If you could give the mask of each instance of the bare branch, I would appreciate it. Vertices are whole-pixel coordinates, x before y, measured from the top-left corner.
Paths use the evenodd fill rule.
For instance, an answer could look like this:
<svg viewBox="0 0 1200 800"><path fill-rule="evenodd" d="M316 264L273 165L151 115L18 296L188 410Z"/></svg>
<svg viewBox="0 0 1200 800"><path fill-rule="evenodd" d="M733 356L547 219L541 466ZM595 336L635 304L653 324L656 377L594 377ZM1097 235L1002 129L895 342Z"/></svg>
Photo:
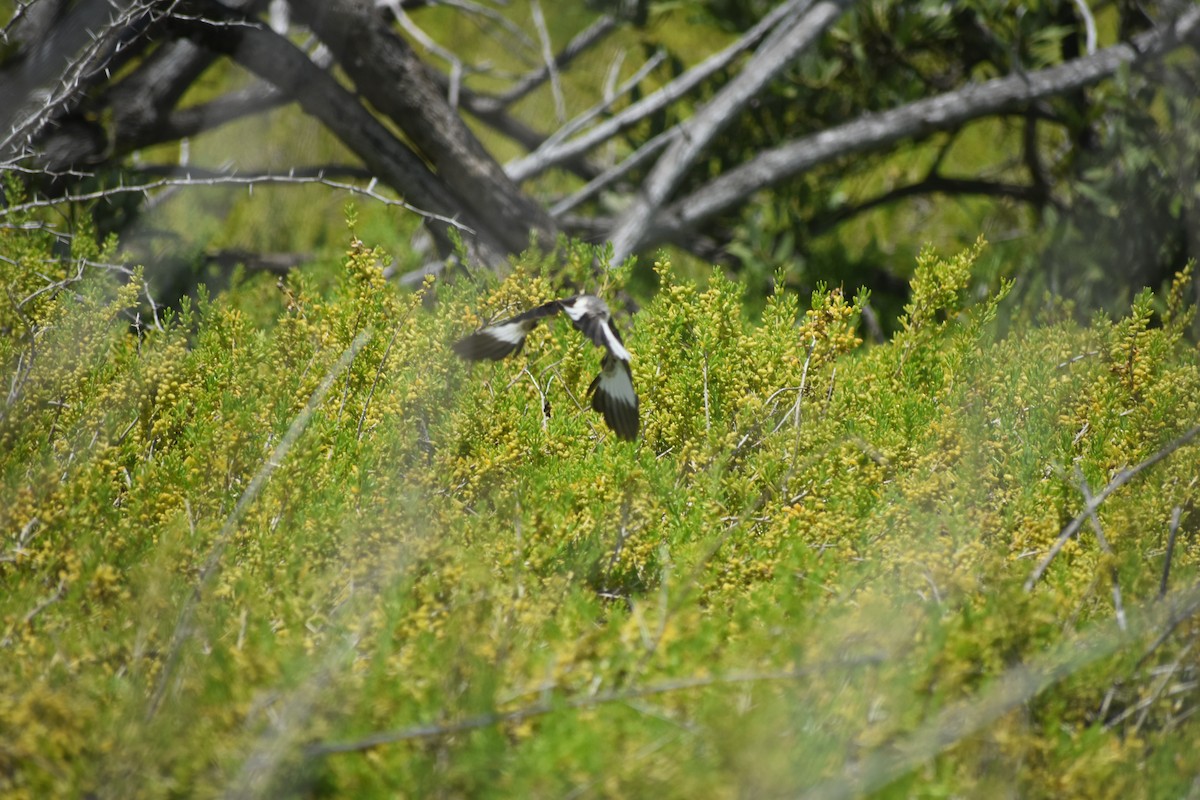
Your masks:
<svg viewBox="0 0 1200 800"><path fill-rule="evenodd" d="M1059 681L1114 654L1130 642L1131 635L1108 624L1098 626L1087 634L1062 643L1047 653L1038 654L1025 663L1008 669L994 682L971 698L947 705L908 735L892 741L866 757L853 763L853 767L801 792L804 797L822 800L846 800L871 794L886 786L922 763L926 763L1021 705L1029 702ZM1151 630L1163 613L1147 603L1136 609L1132 627L1136 635ZM1179 598L1180 602L1194 607L1200 595L1200 588L1193 586Z"/></svg>
<svg viewBox="0 0 1200 800"><path fill-rule="evenodd" d="M1097 40L1097 30L1095 20L1087 4L1086 0L1073 0L1084 21L1086 34L1086 53L1090 55L1094 54L1096 50Z"/></svg>
<svg viewBox="0 0 1200 800"><path fill-rule="evenodd" d="M29 0L25 3L18 0L14 5L13 15L0 31L0 41L7 45L12 41L16 32L24 25L28 24L27 14L29 10L39 0ZM43 8L49 4L44 1L38 4Z"/></svg>
<svg viewBox="0 0 1200 800"><path fill-rule="evenodd" d="M678 679L645 686L568 698L557 703L542 702L504 712L485 713L450 723L436 723L380 732L352 741L316 743L304 752L309 757L363 751L386 744L422 739L440 738L454 734L542 716L560 710L577 710L675 692L720 685L794 681L810 675L857 666L868 666L883 663L884 655L873 655L860 658L848 659L801 668L771 672L742 672Z"/></svg>
<svg viewBox="0 0 1200 800"><path fill-rule="evenodd" d="M263 82L224 94L209 102L175 110L166 119L159 136L154 139L152 143L193 136L248 116L262 113L293 102L293 98L289 97L272 85Z"/></svg>
<svg viewBox="0 0 1200 800"><path fill-rule="evenodd" d="M104 71L107 64L125 45L131 30L137 30L147 19L160 19L174 8L174 2L158 9L153 2L133 2L129 0L86 0L71 8L65 17L53 26L58 35L49 38L44 46L20 61L16 71L0 83L0 156L11 157L25 153L33 140L51 120L77 98L90 80Z"/></svg>
<svg viewBox="0 0 1200 800"><path fill-rule="evenodd" d="M514 140L531 152L544 144L546 136L512 117L505 111L515 102L538 87L546 80L548 74L545 65L528 74L509 90L499 95L488 95L475 92L467 87L460 87L458 100L461 107L498 132ZM575 37L553 61L558 70L564 69L579 55L599 42L617 26L611 17L603 16ZM588 179L599 171L589 166L581 155L564 162L564 166ZM435 71L432 78L448 93L451 79Z"/></svg>
<svg viewBox="0 0 1200 800"><path fill-rule="evenodd" d="M380 4L385 6L392 12L402 29L406 32L428 52L451 65L451 72L447 94L448 103L453 107L458 107L462 78L465 72L480 71L478 67L466 68L462 60L454 53L442 47L412 20L403 8L398 0L381 0Z"/></svg>
<svg viewBox="0 0 1200 800"><path fill-rule="evenodd" d="M613 263L621 263L638 248L655 215L680 184L688 171L717 135L729 125L740 111L780 72L805 50L848 9L851 0L826 0L815 4L796 22L781 22L781 29L755 55L738 75L690 119L680 125L681 132L657 163L630 207L626 209L612 235Z"/></svg>
<svg viewBox="0 0 1200 800"><path fill-rule="evenodd" d="M329 168L319 167L308 170L300 169L284 174L256 173L227 173L190 167L167 167L170 171L183 173L145 182L120 184L89 192L67 194L57 197L30 201L0 208L0 218L40 208L106 199L119 194L132 193L149 194L162 188L185 186L251 186L263 184L319 184L367 197L390 206L398 206L429 220L439 222L474 236L475 230L456 219L418 208L405 201L389 197L376 190L374 181L364 187L325 177Z"/></svg>
<svg viewBox="0 0 1200 800"><path fill-rule="evenodd" d="M574 59L600 42L616 28L616 22L610 15L603 15L574 37L568 44L552 61L553 67L559 70L565 69ZM544 83L550 77L550 65L544 65L518 81L514 86L493 98L480 98L478 109L471 109L473 114L487 114L491 109L487 107L490 102L495 109L506 108L524 97Z"/></svg>
<svg viewBox="0 0 1200 800"><path fill-rule="evenodd" d="M675 140L679 134L679 127L673 127L653 137L625 159L591 180L573 194L551 206L550 213L558 219L571 210L592 199L606 188L634 169L646 163Z"/></svg>
<svg viewBox="0 0 1200 800"><path fill-rule="evenodd" d="M863 202L837 209L829 215L812 220L810 228L815 232L827 230L839 224L876 208L896 202L909 197L931 194L960 195L975 195L1014 199L1031 203L1044 199L1037 187L999 181L990 181L982 179L956 178L937 175L930 175L920 181L891 189Z"/></svg>
<svg viewBox="0 0 1200 800"><path fill-rule="evenodd" d="M995 113L1016 109L1035 100L1078 89L1104 79L1123 66L1143 63L1161 56L1182 42L1194 40L1200 27L1200 7L1190 7L1173 22L1086 57L1037 72L1016 74L969 86L885 112L872 114L760 153L756 158L710 181L662 212L636 247L646 247L662 241L672 240L715 216L729 210L754 193L801 174L816 165L909 138L917 138Z"/></svg>
<svg viewBox="0 0 1200 800"><path fill-rule="evenodd" d="M492 24L484 29L489 32L499 30L509 34L509 42L514 42L520 47L533 52L536 48L535 44L519 26L499 12L482 4L465 0L434 0L427 5L441 5L457 9L468 15L482 18ZM376 5L393 11L393 6L397 5L397 0L376 0ZM426 4L418 2L410 4L415 8ZM400 0L399 4L402 8L405 3ZM501 37L492 36L499 41Z"/></svg>
<svg viewBox="0 0 1200 800"><path fill-rule="evenodd" d="M585 153L633 126L645 118L685 96L704 81L730 64L740 55L754 46L782 19L811 2L811 0L787 0L768 14L734 43L695 66L676 79L575 140L553 147L544 147L522 158L511 161L504 168L513 181L523 181Z"/></svg>
<svg viewBox="0 0 1200 800"><path fill-rule="evenodd" d="M1064 528L1059 537L1043 559L1037 566L1024 585L1025 591L1031 591L1046 569L1067 542L1079 529L1084 521L1113 493L1142 472L1158 463L1200 435L1200 425L1196 425L1136 466L1122 470L1092 500L1085 503L1085 508Z"/></svg>
<svg viewBox="0 0 1200 800"><path fill-rule="evenodd" d="M530 13L541 44L541 54L550 82L552 96L554 101L557 119L560 124L566 121L567 112L558 70L556 66L549 34L539 0L530 0Z"/></svg>
<svg viewBox="0 0 1200 800"><path fill-rule="evenodd" d="M461 223L455 222L456 227L470 227L475 233L466 243L478 261L493 268L502 269L507 265L506 253L521 247L508 247L511 230L502 239L494 228L482 226L474 211L479 205L464 203L457 193L452 192L442 174L435 175L421 158L390 132L360 101L287 39L260 25L217 30L205 21L179 22L182 29L208 46L231 56L245 67L297 99L305 111L317 118L365 163L368 169L389 185L406 194L406 201L432 215L425 218L438 222L432 229L445 250L450 248L443 225L449 220L460 220L459 211L466 210ZM229 14L229 10L214 4L211 12ZM374 91L381 92L391 88L377 85ZM355 59L345 59L343 65Z"/></svg>
<svg viewBox="0 0 1200 800"><path fill-rule="evenodd" d="M1089 517L1101 549L1110 559L1110 571L1115 612L1119 630L1125 631L1127 626L1119 582L1119 576L1114 553L1108 542L1098 518L1095 508L1091 507L1092 497L1090 488L1086 479L1078 465L1076 465L1076 473L1085 502L1089 509Z"/></svg>
<svg viewBox="0 0 1200 800"><path fill-rule="evenodd" d="M545 146L553 146L579 131L592 120L611 109L614 104L623 96L631 92L655 69L666 59L666 52L660 49L626 81L600 103L582 113L556 131L545 140Z"/></svg>
<svg viewBox="0 0 1200 800"><path fill-rule="evenodd" d="M128 75L108 90L106 100L113 111L113 135L115 148L124 152L152 143L177 138L181 135L172 130L163 130L165 118L195 81L217 58L215 54L185 39L165 43L154 51Z"/></svg>
<svg viewBox="0 0 1200 800"><path fill-rule="evenodd" d="M218 532L194 588L182 605L155 688L147 708L147 719L155 716L170 686L184 644L192 634L191 625L196 606L219 569L221 558L228 540L236 530L245 512L256 499L277 468L283 463L292 447L305 430L313 414L323 401L334 381L349 367L360 351L371 339L372 333L369 328L359 333L325 375L305 406L296 416L282 438L259 468Z"/></svg>
<svg viewBox="0 0 1200 800"><path fill-rule="evenodd" d="M423 157L436 166L438 186L454 197L451 207L466 210L481 239L493 241L506 253L526 249L532 232L547 247L554 241L558 229L546 211L518 189L447 102L426 68L405 40L399 36L372 9L352 0L295 0L294 9L331 50L339 55L339 63L364 98L399 126ZM505 257L485 262L498 269L508 266ZM366 161L370 155L356 146L354 150Z"/></svg>
<svg viewBox="0 0 1200 800"><path fill-rule="evenodd" d="M1157 597L1161 599L1166 595L1170 571L1177 534L1181 518L1182 507L1177 505L1173 510L1170 522L1167 545L1165 553L1163 570Z"/></svg>

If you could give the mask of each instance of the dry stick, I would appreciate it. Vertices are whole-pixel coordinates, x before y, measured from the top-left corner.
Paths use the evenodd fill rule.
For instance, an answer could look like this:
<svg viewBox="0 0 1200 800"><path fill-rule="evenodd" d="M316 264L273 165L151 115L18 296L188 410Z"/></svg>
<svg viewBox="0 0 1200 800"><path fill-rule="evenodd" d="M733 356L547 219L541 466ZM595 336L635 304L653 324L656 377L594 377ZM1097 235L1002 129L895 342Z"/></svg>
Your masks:
<svg viewBox="0 0 1200 800"><path fill-rule="evenodd" d="M539 0L530 0L530 13L539 38L542 58L549 77L552 96L554 101L557 120L560 124L566 122L566 107L559 73L555 63L555 59L546 22Z"/></svg>
<svg viewBox="0 0 1200 800"><path fill-rule="evenodd" d="M1162 675L1158 684L1149 696L1139 704L1141 712L1133 727L1133 731L1135 735L1139 732L1145 721L1153 704L1160 698L1164 690L1196 643L1198 635L1194 634L1188 642L1181 650L1169 669Z"/></svg>
<svg viewBox="0 0 1200 800"><path fill-rule="evenodd" d="M795 388L797 392L797 398L794 404L782 417L772 430L772 434L778 432L787 422L790 417L795 417L795 424L799 426L799 407L802 401L806 385L807 376L812 354L815 348L816 340L815 335L808 348L802 371L802 378L799 386ZM767 403L771 402L780 392L789 391L792 387L785 387L778 390L768 397Z"/></svg>
<svg viewBox="0 0 1200 800"><path fill-rule="evenodd" d="M547 138L544 145L554 145L581 130L592 120L611 109L614 104L623 96L631 92L655 69L666 59L666 52L661 48L626 81L611 91L607 90L605 98L600 102L577 116Z"/></svg>
<svg viewBox="0 0 1200 800"><path fill-rule="evenodd" d="M455 8L467 14L471 14L482 17L484 21L493 23L493 27L486 27L484 23L477 23L479 27L495 41L501 42L501 37L495 34L495 30L500 30L508 34L512 41L529 50L534 50L534 43L520 27L501 13L482 4L465 0L438 0L438 4Z"/></svg>
<svg viewBox="0 0 1200 800"><path fill-rule="evenodd" d="M87 79L105 69L113 57L125 46L121 40L125 31L134 25L139 17L154 12L154 4L150 2L129 2L125 0L113 0L110 4L114 12L105 23L91 27L86 7L81 10L83 17L75 19L74 30L68 31L56 26L51 29L60 45L71 51L52 88L44 88L36 93L39 99L23 119L9 121L8 113L29 108L31 97L15 97L10 87L1 87L9 92L0 91L0 132L0 153L28 155L33 139L50 124L55 114L64 109L84 90ZM39 75L38 59L26 60L33 70L15 84L31 81L33 85L45 86L51 75Z"/></svg>
<svg viewBox="0 0 1200 800"><path fill-rule="evenodd" d="M518 379L521 374L528 376L539 396L541 400L541 405L539 410L541 413L541 425L543 432L548 431L548 426L549 418L546 412L548 405L546 393L530 370L525 366L518 375ZM549 380L545 388L549 389ZM514 384L510 383L510 386Z"/></svg>
<svg viewBox="0 0 1200 800"><path fill-rule="evenodd" d="M1097 29L1095 20L1085 0L1074 0L1076 6L1084 20L1086 35L1086 51L1087 55L1092 55L1095 53L1097 44Z"/></svg>
<svg viewBox="0 0 1200 800"><path fill-rule="evenodd" d="M1139 659L1134 668L1135 670L1140 668L1162 644L1166 642L1180 624L1189 619L1200 610L1200 593L1193 591L1192 596L1183 604L1170 610L1166 626L1162 632Z"/></svg>
<svg viewBox="0 0 1200 800"><path fill-rule="evenodd" d="M1167 591L1168 580L1178 528L1180 523L1182 507L1178 505L1173 509L1165 556L1165 561L1157 599L1161 600L1165 595Z"/></svg>
<svg viewBox="0 0 1200 800"><path fill-rule="evenodd" d="M223 789L222 796L228 800L259 798L292 794L288 789L297 779L289 768L304 739L308 739L313 719L333 702L337 703L335 687L339 676L349 674L363 635L361 626L356 626L351 619L366 620L370 611L364 606L378 595L371 587L392 586L405 574L412 562L411 547L403 544L388 557L371 559L372 565L365 574L359 574L351 563L342 564L343 573L351 573L345 587L346 595L332 607L320 625L323 630L335 631L344 626L346 634L331 638L321 649L313 652L307 663L315 665L307 676L296 685L278 692L278 699L272 702L266 725L246 752L238 773Z"/></svg>
<svg viewBox="0 0 1200 800"><path fill-rule="evenodd" d="M933 759L1029 701L1062 679L1117 652L1129 643L1131 635L1115 629L1115 625L1105 623L1086 635L1062 643L1051 652L1039 654L1030 662L1010 668L991 685L974 697L946 706L908 736L891 742L838 775L814 787L806 787L798 793L809 799L852 798L870 794ZM1157 616L1152 602L1133 608L1133 634L1146 630ZM1193 586L1176 599L1185 604L1200 602L1200 586Z"/></svg>
<svg viewBox="0 0 1200 800"><path fill-rule="evenodd" d="M13 634L28 625L43 611L62 597L66 589L66 579L60 579L57 588L51 595L40 601L29 611L23 617L20 624L14 627L10 633L0 642L0 647L8 648L13 642Z"/></svg>
<svg viewBox="0 0 1200 800"><path fill-rule="evenodd" d="M736 77L724 86L690 118L680 124L681 133L656 163L629 207L623 211L611 236L614 263L620 263L641 246L653 220L681 184L686 174L709 146L777 75L817 41L820 36L850 8L850 0L817 0L794 17L781 20L778 27L756 52Z"/></svg>
<svg viewBox="0 0 1200 800"><path fill-rule="evenodd" d="M241 175L194 168L181 168L183 175L141 183L127 184L123 182L116 186L90 192L74 194L69 193L58 197L32 201L0 208L0 218L37 208L50 207L69 202L82 202L106 198L121 193L145 193L165 187L188 186L214 186L245 185L251 187L258 184L318 184L366 196L390 206L399 206L426 219L437 221L471 235L477 232L452 218L424 210L404 201L387 197L374 190L377 182L374 178L365 187L326 178L319 172L314 176L295 175L295 170L286 175L265 173ZM193 177L194 172L208 177Z"/></svg>
<svg viewBox="0 0 1200 800"><path fill-rule="evenodd" d="M606 15L602 15L586 29L577 34L557 56L554 63L558 69L562 69L571 63L574 59L594 46L616 29L617 25L613 17ZM479 110L484 113L494 112L508 107L524 97L541 85L549 77L545 65L519 79L513 87L493 97L482 97L478 99Z"/></svg>
<svg viewBox="0 0 1200 800"><path fill-rule="evenodd" d="M779 490L782 494L795 473L801 444L801 407L805 392L810 362L817 342L815 334L809 344L803 368L801 380L797 393L796 400L792 407L771 432L776 433L790 416L794 419L794 440L790 464L780 484Z"/></svg>
<svg viewBox="0 0 1200 800"><path fill-rule="evenodd" d="M378 367L358 421L356 432L356 441L361 441L365 419L376 388L387 362L391 349L398 334L400 326L406 320L402 320L394 326L392 335L384 352Z"/></svg>
<svg viewBox="0 0 1200 800"><path fill-rule="evenodd" d="M1098 542L1103 552L1109 557L1113 599L1117 622L1121 632L1126 630L1126 619L1122 600L1115 554L1108 542L1104 534L1095 509L1091 506L1092 498L1090 487L1080 468L1076 464L1076 471L1080 486Z"/></svg>
<svg viewBox="0 0 1200 800"><path fill-rule="evenodd" d="M1099 82L1126 65L1137 66L1160 56L1182 42L1194 39L1200 31L1200 7L1188 6L1177 18L1091 55L1031 73L1022 71L919 100L888 110L864 114L853 120L761 151L749 160L718 175L661 211L653 222L651 243L671 239L742 203L749 196L834 159L846 159L858 153L881 149L907 138L921 139L936 131L948 130L966 123Z"/></svg>
<svg viewBox="0 0 1200 800"><path fill-rule="evenodd" d="M458 108L462 78L465 68L462 60L454 53L442 47L411 20L398 0L385 0L381 3L391 11L402 28L406 32L428 52L450 64L451 72L447 101L452 108ZM472 67L471 71L476 72L481 70Z"/></svg>
<svg viewBox="0 0 1200 800"><path fill-rule="evenodd" d="M594 178L573 194L552 205L549 210L552 216L559 217L581 204L591 199L633 169L645 163L674 141L679 133L679 128L675 127L657 135L645 143L632 154L619 163Z"/></svg>
<svg viewBox="0 0 1200 800"><path fill-rule="evenodd" d="M551 147L542 146L532 153L508 163L504 169L511 179L518 182L531 178L556 165L563 163L583 154L685 96L715 73L725 68L744 52L759 42L784 17L809 4L812 0L789 0L775 8L733 44L687 71L670 83L639 101L585 134L569 142Z"/></svg>
<svg viewBox="0 0 1200 800"><path fill-rule="evenodd" d="M1102 491L1086 504L1086 508L1066 526L1048 553L1038 565L1027 580L1024 587L1027 592L1031 590L1066 543L1080 528L1084 520L1114 492L1145 470L1166 458L1200 434L1200 425L1196 425L1145 460L1134 467L1123 470L1106 485Z"/></svg>
<svg viewBox="0 0 1200 800"><path fill-rule="evenodd" d="M1132 704L1112 719L1105 722L1103 727L1107 731L1111 730L1139 711L1140 715L1134 726L1134 734L1140 729L1151 706L1158 700L1170 679L1196 643L1197 637L1194 633L1188 643L1184 646L1175 660L1162 675L1158 684L1150 694L1137 703ZM1108 699L1107 697L1105 707L1101 710L1106 710ZM1109 689L1110 694L1114 689Z"/></svg>
<svg viewBox="0 0 1200 800"><path fill-rule="evenodd" d="M839 660L802 668L772 672L737 672L723 675L686 678L622 690L616 690L565 699L557 703L545 701L504 712L483 713L450 723L434 723L378 732L351 741L315 743L304 751L308 757L364 751L383 745L405 741L438 738L506 723L517 722L562 710L577 710L691 689L720 685L791 681L828 670L883 663L883 655L873 655L859 658Z"/></svg>
<svg viewBox="0 0 1200 800"><path fill-rule="evenodd" d="M623 65L628 53L627 48L619 48L610 63L603 86L602 99L606 107L610 107L618 96L617 87ZM617 158L616 141L609 141L606 146L606 153L601 162L609 166L616 162Z"/></svg>
<svg viewBox="0 0 1200 800"><path fill-rule="evenodd" d="M147 720L152 719L160 707L181 654L183 644L191 636L191 623L196 607L208 585L216 575L225 547L244 515L307 426L315 410L322 402L333 383L348 367L373 334L369 328L362 331L343 352L337 362L327 373L302 410L294 419L286 433L256 473L218 533L195 587L182 606L171 639L159 678L147 710Z"/></svg>

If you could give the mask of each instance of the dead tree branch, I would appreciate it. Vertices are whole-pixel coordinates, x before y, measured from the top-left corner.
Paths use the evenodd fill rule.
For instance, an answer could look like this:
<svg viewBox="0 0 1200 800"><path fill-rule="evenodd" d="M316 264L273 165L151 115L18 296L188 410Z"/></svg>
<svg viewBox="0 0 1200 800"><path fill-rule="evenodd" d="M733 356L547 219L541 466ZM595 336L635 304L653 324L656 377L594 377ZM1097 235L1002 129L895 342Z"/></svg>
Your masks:
<svg viewBox="0 0 1200 800"><path fill-rule="evenodd" d="M736 42L690 69L678 78L576 139L551 147L543 147L526 156L508 163L504 169L515 182L526 180L585 153L634 126L640 121L683 98L716 73L727 67L739 56L756 45L783 19L809 4L812 0L789 0L774 9L748 31Z"/></svg>
<svg viewBox="0 0 1200 800"><path fill-rule="evenodd" d="M785 19L734 80L728 84L706 105L680 126L680 133L658 161L630 206L623 214L612 235L613 263L621 263L638 248L655 215L682 181L685 175L721 131L725 129L763 88L817 40L819 36L849 8L851 0L823 0L814 4L798 20Z"/></svg>
<svg viewBox="0 0 1200 800"><path fill-rule="evenodd" d="M757 192L803 173L815 166L910 138L920 138L941 130L948 130L975 119L1019 108L1040 99L1088 86L1114 74L1121 66L1142 64L1162 56L1181 43L1194 40L1200 30L1200 8L1192 7L1169 24L1136 36L1132 40L1052 68L995 79L913 103L886 112L872 114L764 152L748 162L717 177L662 211L638 241L630 243L638 249L677 239L721 213L729 211Z"/></svg>
<svg viewBox="0 0 1200 800"><path fill-rule="evenodd" d="M1100 492L1085 503L1085 507L1063 530L1058 538L1024 584L1025 591L1031 591L1044 572L1066 543L1078 531L1081 526L1110 495L1142 472L1168 457L1200 435L1200 425L1196 425L1140 463L1133 467L1122 470Z"/></svg>

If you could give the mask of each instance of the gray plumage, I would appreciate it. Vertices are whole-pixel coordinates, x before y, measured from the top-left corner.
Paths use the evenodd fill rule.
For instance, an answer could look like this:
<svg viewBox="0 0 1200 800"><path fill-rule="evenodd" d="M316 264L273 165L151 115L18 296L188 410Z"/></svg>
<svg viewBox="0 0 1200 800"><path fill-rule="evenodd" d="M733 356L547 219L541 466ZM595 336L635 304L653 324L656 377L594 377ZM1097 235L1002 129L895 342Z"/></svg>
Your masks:
<svg viewBox="0 0 1200 800"><path fill-rule="evenodd" d="M574 326L596 345L606 350L600 372L589 387L592 408L603 415L606 423L620 439L631 441L636 439L639 427L638 398L633 387L629 353L612 321L611 312L600 297L584 294L561 300L554 300L510 318L489 325L455 342L451 348L466 360L500 360L521 350L528 334L545 318L561 312L566 313Z"/></svg>

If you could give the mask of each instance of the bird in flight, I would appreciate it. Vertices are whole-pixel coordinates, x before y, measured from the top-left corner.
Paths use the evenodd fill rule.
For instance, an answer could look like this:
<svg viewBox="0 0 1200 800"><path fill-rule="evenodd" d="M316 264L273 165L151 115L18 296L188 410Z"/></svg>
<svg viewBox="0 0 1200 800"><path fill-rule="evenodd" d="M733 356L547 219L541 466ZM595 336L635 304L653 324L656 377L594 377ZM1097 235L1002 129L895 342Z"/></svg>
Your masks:
<svg viewBox="0 0 1200 800"><path fill-rule="evenodd" d="M639 401L632 383L629 355L614 324L608 306L601 298L586 293L561 300L554 300L531 309L511 318L488 325L454 343L451 348L460 356L470 361L487 360L497 361L520 351L529 332L543 319L564 311L575 326L597 346L605 348L600 372L588 387L592 408L603 415L606 423L619 439L635 441L639 427L638 411Z"/></svg>

